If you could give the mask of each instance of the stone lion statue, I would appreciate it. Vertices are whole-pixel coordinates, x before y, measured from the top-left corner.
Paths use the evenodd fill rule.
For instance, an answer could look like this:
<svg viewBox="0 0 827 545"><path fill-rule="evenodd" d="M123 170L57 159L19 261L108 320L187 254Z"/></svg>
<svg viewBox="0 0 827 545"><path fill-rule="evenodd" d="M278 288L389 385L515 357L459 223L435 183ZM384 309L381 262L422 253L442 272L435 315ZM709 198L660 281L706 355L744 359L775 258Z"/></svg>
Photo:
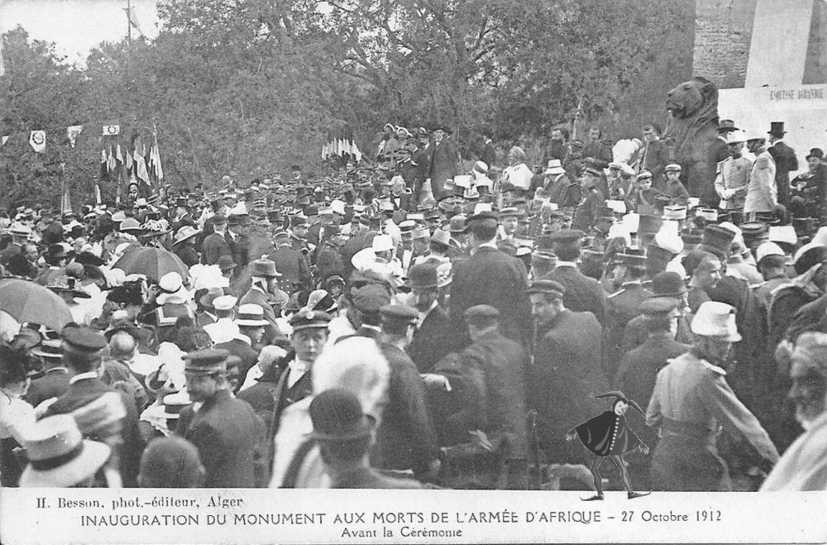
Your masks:
<svg viewBox="0 0 827 545"><path fill-rule="evenodd" d="M714 189L714 181L716 169L716 143L718 123L718 91L713 83L702 77L694 77L690 80L682 83L667 93L666 107L670 114L669 123L664 137L672 148L673 160L683 166L681 177L691 196L700 198L702 203L712 206L717 205L718 198Z"/></svg>

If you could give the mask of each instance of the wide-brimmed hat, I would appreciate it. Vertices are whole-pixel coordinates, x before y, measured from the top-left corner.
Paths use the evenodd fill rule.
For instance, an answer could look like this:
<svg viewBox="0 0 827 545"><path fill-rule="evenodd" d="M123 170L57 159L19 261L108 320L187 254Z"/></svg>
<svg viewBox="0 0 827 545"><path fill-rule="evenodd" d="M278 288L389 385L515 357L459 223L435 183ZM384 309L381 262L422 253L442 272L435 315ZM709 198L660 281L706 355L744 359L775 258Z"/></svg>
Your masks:
<svg viewBox="0 0 827 545"><path fill-rule="evenodd" d="M200 230L188 225L184 225L177 232L173 241L173 245L177 245L183 242L200 234L201 232Z"/></svg>
<svg viewBox="0 0 827 545"><path fill-rule="evenodd" d="M742 338L737 329L736 320L736 309L728 304L712 301L707 301L702 303L695 315L691 323L691 330L694 335L722 338L730 342L738 342Z"/></svg>
<svg viewBox="0 0 827 545"><path fill-rule="evenodd" d="M85 299L91 298L91 295L80 288L78 279L66 275L62 275L54 278L48 283L47 288L57 293L70 293L73 297Z"/></svg>
<svg viewBox="0 0 827 545"><path fill-rule="evenodd" d="M119 231L126 233L140 233L144 231L140 224L135 218L127 217L121 222L120 226Z"/></svg>
<svg viewBox="0 0 827 545"><path fill-rule="evenodd" d="M110 447L100 442L83 439L74 418L69 415L54 415L42 419L31 426L27 431L22 441L29 463L22 473L19 483L20 487L42 487L69 488L93 476L104 464L111 454Z"/></svg>
<svg viewBox="0 0 827 545"><path fill-rule="evenodd" d="M726 133L726 143L729 144L738 143L742 143L746 142L748 137L745 131L735 129Z"/></svg>
<svg viewBox="0 0 827 545"><path fill-rule="evenodd" d="M374 417L365 414L356 395L347 390L336 388L326 390L317 395L310 404L309 409L310 417L313 424L313 432L308 435L312 438L321 441L345 441L368 437L374 429L376 422Z"/></svg>

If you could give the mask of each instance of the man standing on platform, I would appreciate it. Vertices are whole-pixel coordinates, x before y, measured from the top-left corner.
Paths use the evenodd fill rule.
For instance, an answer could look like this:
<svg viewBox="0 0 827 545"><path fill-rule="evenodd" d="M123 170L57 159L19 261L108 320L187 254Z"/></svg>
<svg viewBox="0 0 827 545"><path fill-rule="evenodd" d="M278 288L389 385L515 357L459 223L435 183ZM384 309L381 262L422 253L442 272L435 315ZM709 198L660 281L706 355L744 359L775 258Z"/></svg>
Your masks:
<svg viewBox="0 0 827 545"><path fill-rule="evenodd" d="M771 122L771 127L768 133L770 136L770 146L768 150L775 162L776 167L775 176L779 203L789 207L790 183L790 173L798 170L798 161L794 150L783 141L784 136L786 133L783 122Z"/></svg>

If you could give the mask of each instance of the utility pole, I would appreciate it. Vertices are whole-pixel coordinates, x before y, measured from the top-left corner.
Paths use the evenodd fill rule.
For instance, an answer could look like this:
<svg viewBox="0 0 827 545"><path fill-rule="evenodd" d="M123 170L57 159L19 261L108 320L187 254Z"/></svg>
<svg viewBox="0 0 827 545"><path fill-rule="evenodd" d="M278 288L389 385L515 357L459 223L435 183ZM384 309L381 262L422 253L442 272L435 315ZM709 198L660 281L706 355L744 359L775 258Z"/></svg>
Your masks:
<svg viewBox="0 0 827 545"><path fill-rule="evenodd" d="M126 9L127 17L127 21L128 33L127 35L128 39L128 45L131 50L131 45L132 32L131 34L132 23L131 0L127 0L127 11Z"/></svg>

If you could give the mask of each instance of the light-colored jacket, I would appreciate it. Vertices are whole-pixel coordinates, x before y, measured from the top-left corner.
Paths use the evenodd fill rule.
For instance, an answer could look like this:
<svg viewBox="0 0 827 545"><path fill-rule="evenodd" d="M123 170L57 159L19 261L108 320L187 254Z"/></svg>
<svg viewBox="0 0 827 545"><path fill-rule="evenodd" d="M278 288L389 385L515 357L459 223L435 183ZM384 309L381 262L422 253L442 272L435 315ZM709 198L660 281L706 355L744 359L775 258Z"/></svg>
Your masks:
<svg viewBox="0 0 827 545"><path fill-rule="evenodd" d="M754 163L752 168L744 206L744 213L747 214L757 212L772 212L777 204L777 187L775 179L776 169L775 162L767 150L758 155Z"/></svg>
<svg viewBox="0 0 827 545"><path fill-rule="evenodd" d="M753 163L751 159L745 156L735 158L729 157L718 164L714 186L720 199L719 208L729 210L742 210L745 200Z"/></svg>
<svg viewBox="0 0 827 545"><path fill-rule="evenodd" d="M762 485L761 491L822 491L827 490L827 411L812 423L807 431L800 436L785 452Z"/></svg>

